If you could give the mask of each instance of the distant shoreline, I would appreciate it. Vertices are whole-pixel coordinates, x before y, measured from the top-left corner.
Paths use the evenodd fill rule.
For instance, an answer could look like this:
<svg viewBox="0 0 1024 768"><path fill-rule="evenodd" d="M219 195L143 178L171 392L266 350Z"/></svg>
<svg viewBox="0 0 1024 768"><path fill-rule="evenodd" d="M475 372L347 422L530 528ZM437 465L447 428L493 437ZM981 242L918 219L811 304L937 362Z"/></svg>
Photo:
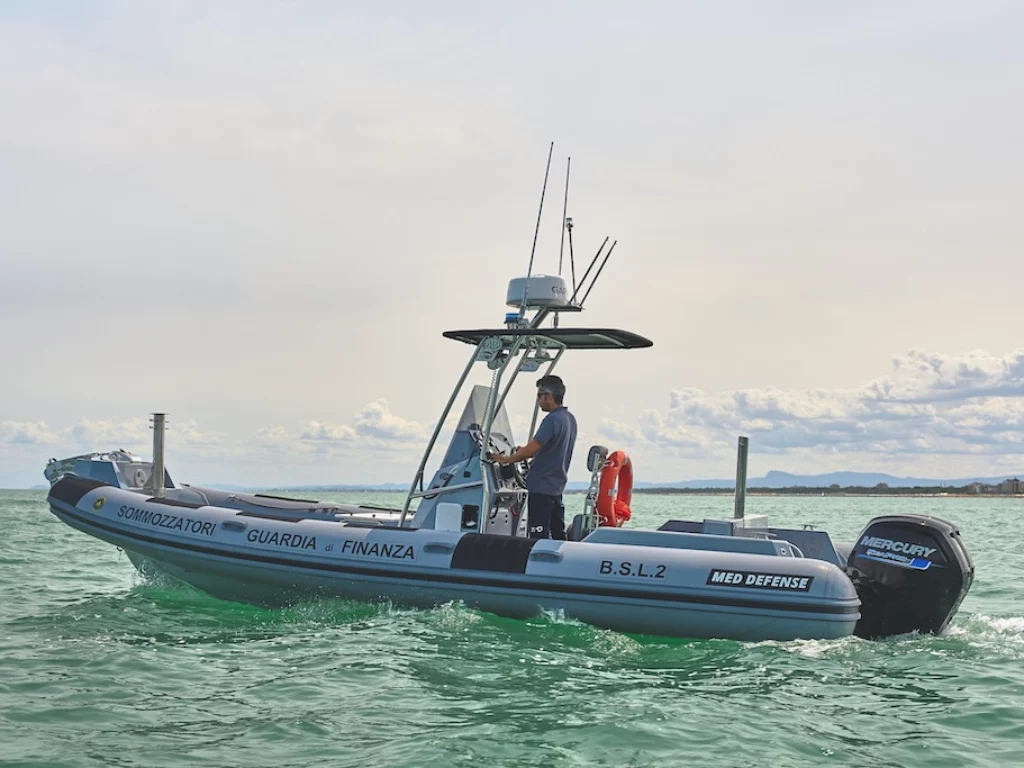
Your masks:
<svg viewBox="0 0 1024 768"><path fill-rule="evenodd" d="M1001 499L1012 498L1024 498L1024 494L1000 493L974 493L962 488L953 488L949 489L912 487L906 488L889 488L883 489L854 487L840 488L809 488L799 487L778 489L768 488L748 488L745 494L749 496L823 497L837 496L842 497L940 497ZM735 496L735 490L731 488L708 488L696 489L667 487L669 488L644 488L634 489L634 495L650 494L658 495Z"/></svg>

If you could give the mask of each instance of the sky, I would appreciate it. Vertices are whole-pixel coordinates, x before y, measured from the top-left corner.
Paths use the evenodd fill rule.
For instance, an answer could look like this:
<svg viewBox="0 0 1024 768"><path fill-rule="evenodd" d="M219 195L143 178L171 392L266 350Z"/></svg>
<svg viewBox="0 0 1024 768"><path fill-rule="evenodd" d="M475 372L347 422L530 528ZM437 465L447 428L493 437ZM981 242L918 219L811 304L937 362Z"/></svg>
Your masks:
<svg viewBox="0 0 1024 768"><path fill-rule="evenodd" d="M651 350L568 354L558 369L581 430L571 479L585 480L584 451L596 442L629 452L639 481L733 476L737 435L750 435L750 477L775 469L805 474L854 469L943 479L1024 473L1024 316L1021 271L1024 231L1023 5L1013 2L432 2L11 2L0 8L0 488L36 485L48 458L117 447L150 456L149 412L168 412L167 466L178 481L266 486L408 481L470 349L440 336L443 330L501 324L507 280L526 273L549 142L556 146L534 269L557 272L565 161L573 158L569 203L577 262L586 263L607 235L620 242L577 324L629 329L654 340ZM534 391L529 377L508 401L517 437L523 443Z"/></svg>

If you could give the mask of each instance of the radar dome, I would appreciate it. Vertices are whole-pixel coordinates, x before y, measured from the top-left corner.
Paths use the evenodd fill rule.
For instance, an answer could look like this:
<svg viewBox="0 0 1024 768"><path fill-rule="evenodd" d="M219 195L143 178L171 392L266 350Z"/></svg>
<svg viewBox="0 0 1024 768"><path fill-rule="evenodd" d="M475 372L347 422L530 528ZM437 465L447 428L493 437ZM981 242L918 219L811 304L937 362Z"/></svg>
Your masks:
<svg viewBox="0 0 1024 768"><path fill-rule="evenodd" d="M569 302L569 294L567 284L561 276L536 274L531 276L515 278L509 282L506 302L508 306L517 308L523 305L525 295L525 307L530 308L546 308L567 306Z"/></svg>

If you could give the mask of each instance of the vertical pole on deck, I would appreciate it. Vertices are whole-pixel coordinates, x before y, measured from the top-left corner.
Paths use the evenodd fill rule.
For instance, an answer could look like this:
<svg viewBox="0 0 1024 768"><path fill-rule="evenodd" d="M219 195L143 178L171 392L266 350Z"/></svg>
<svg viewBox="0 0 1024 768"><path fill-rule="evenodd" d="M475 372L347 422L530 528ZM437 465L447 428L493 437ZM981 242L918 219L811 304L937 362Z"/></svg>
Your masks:
<svg viewBox="0 0 1024 768"><path fill-rule="evenodd" d="M744 514L746 487L748 450L749 438L741 435L738 439L737 465L735 491L734 514L734 519L742 519Z"/></svg>
<svg viewBox="0 0 1024 768"><path fill-rule="evenodd" d="M152 472L153 494L155 498L163 498L165 494L164 486L165 482L164 446L165 426L165 413L152 413L153 427L153 459Z"/></svg>

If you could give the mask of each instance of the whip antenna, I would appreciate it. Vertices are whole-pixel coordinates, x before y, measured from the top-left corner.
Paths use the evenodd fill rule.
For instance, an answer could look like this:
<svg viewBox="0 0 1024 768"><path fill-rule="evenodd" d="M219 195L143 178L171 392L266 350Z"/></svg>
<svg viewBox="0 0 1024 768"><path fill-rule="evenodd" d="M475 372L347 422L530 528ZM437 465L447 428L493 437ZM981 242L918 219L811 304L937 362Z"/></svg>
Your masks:
<svg viewBox="0 0 1024 768"><path fill-rule="evenodd" d="M617 240L613 242L611 247L607 253L584 296L580 303L581 305L585 302L601 273L608 261L614 249L617 244Z"/></svg>
<svg viewBox="0 0 1024 768"><path fill-rule="evenodd" d="M572 235L573 222L571 217L566 217L565 222L565 228L568 232L572 280L574 295L576 290L576 277L574 259Z"/></svg>
<svg viewBox="0 0 1024 768"><path fill-rule="evenodd" d="M543 208L554 144L553 140L550 144L540 202L528 269L527 278L519 311L520 318L525 317L527 298L528 300L529 279L532 274L532 269Z"/></svg>
<svg viewBox="0 0 1024 768"><path fill-rule="evenodd" d="M595 256L588 267L578 287L574 289L574 293L570 299L571 304L575 298L578 292L585 282L591 270L601 254L610 237L606 237Z"/></svg>
<svg viewBox="0 0 1024 768"><path fill-rule="evenodd" d="M561 239L559 257L559 269L558 273L561 277L563 266L563 255L565 236L565 232L568 221L566 217L567 211L567 202L569 189L569 185L571 162L571 156L567 160L567 168L566 173L562 223L561 230Z"/></svg>
<svg viewBox="0 0 1024 768"><path fill-rule="evenodd" d="M547 161L538 214L528 270L527 278L532 275L532 269L543 208L550 167L553 151L554 142L552 141L549 148L549 153Z"/></svg>

